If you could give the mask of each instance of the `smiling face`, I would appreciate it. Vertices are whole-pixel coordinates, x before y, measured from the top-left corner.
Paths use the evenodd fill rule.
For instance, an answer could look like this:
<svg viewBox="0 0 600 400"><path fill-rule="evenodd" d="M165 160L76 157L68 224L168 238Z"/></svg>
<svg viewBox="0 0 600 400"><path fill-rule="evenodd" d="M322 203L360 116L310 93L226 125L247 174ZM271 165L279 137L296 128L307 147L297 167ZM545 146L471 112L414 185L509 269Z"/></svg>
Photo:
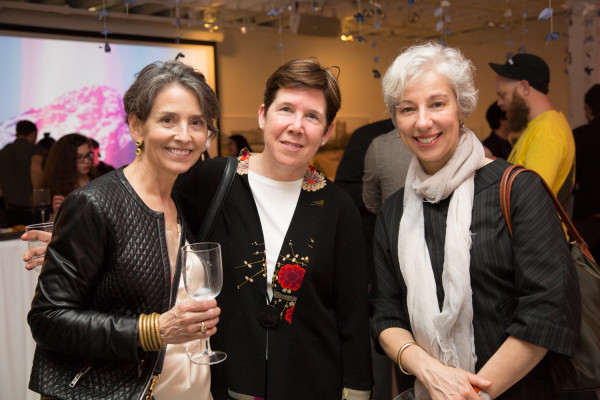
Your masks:
<svg viewBox="0 0 600 400"><path fill-rule="evenodd" d="M142 121L133 114L130 114L129 119L130 132L134 140L139 140L143 142L142 153L136 160L156 172L158 176L165 174L170 176L177 175L186 171L198 160L206 141L208 132L206 120L200 107L198 99L192 91L178 84L173 84L161 90L156 97L149 115L146 121Z"/></svg>
<svg viewBox="0 0 600 400"><path fill-rule="evenodd" d="M459 114L456 96L447 79L435 71L427 71L407 86L403 94L398 99L398 103L395 108L395 118L400 136L408 148L416 155L426 172L431 175L443 167L452 156L457 146L459 138Z"/></svg>
<svg viewBox="0 0 600 400"><path fill-rule="evenodd" d="M322 90L308 88L290 89L283 88L278 90L276 97L267 110L263 103L259 110L259 125L263 126L265 147L260 159L260 174L275 180L295 180L303 177L311 159L317 152L321 144L329 139L333 127L333 123L328 127L326 123L326 102Z"/></svg>

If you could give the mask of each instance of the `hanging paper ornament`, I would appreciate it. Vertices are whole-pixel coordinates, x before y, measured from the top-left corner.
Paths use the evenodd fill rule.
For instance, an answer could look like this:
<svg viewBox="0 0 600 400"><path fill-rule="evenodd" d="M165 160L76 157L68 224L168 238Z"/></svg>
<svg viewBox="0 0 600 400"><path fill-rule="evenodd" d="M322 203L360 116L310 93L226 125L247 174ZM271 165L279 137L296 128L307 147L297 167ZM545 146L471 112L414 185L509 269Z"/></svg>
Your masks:
<svg viewBox="0 0 600 400"><path fill-rule="evenodd" d="M381 27L382 23L382 22L378 20L379 21L377 21L373 24L373 28L375 29L379 29Z"/></svg>
<svg viewBox="0 0 600 400"><path fill-rule="evenodd" d="M443 13L443 9L444 8L441 7L437 8L434 12L434 17L438 17L442 15Z"/></svg>
<svg viewBox="0 0 600 400"><path fill-rule="evenodd" d="M376 47L378 42L375 40L374 40L371 45L372 48L375 48Z"/></svg>
<svg viewBox="0 0 600 400"><path fill-rule="evenodd" d="M591 73L594 69L589 67L585 67L584 70L584 71L589 77L591 74Z"/></svg>
<svg viewBox="0 0 600 400"><path fill-rule="evenodd" d="M451 21L451 16L446 14L445 16L444 14L444 20L446 23L450 23Z"/></svg>
<svg viewBox="0 0 600 400"><path fill-rule="evenodd" d="M527 19L527 18L529 14L528 9L527 11L526 9L522 11L521 16L523 19Z"/></svg>
<svg viewBox="0 0 600 400"><path fill-rule="evenodd" d="M178 16L175 20L175 23L178 28L181 28L182 24L181 25L181 20Z"/></svg>
<svg viewBox="0 0 600 400"><path fill-rule="evenodd" d="M525 45L521 45L518 49L519 54L520 53L524 53L526 52L526 48Z"/></svg>
<svg viewBox="0 0 600 400"><path fill-rule="evenodd" d="M446 44L444 40L443 41L443 37L438 43L443 46L446 46Z"/></svg>
<svg viewBox="0 0 600 400"><path fill-rule="evenodd" d="M279 52L283 52L284 48L283 44L284 43L280 42L277 48L278 53Z"/></svg>
<svg viewBox="0 0 600 400"><path fill-rule="evenodd" d="M272 9L267 12L266 15L271 17L275 17L279 15L279 11L274 9L273 7Z"/></svg>
<svg viewBox="0 0 600 400"><path fill-rule="evenodd" d="M373 75L375 79L379 79L381 76L380 72L376 69L372 69Z"/></svg>
<svg viewBox="0 0 600 400"><path fill-rule="evenodd" d="M379 56L375 56L374 58L374 62L377 63L379 62Z"/></svg>
<svg viewBox="0 0 600 400"><path fill-rule="evenodd" d="M103 10L99 13L98 20L102 20L102 18L107 17L109 14L107 10L105 9L101 9Z"/></svg>
<svg viewBox="0 0 600 400"><path fill-rule="evenodd" d="M553 14L553 9L551 8L546 8L542 10L538 16L538 20L547 19L549 19Z"/></svg>
<svg viewBox="0 0 600 400"><path fill-rule="evenodd" d="M583 43L585 44L594 42L594 36L589 36L585 38Z"/></svg>
<svg viewBox="0 0 600 400"><path fill-rule="evenodd" d="M450 6L450 2L447 0L442 0L440 5L442 5L440 6L446 8Z"/></svg>
<svg viewBox="0 0 600 400"><path fill-rule="evenodd" d="M444 26L444 21L438 21L436 25L436 31L438 31L438 32L442 30Z"/></svg>
<svg viewBox="0 0 600 400"><path fill-rule="evenodd" d="M507 52L505 57L506 57L507 60L511 58L514 54L513 52Z"/></svg>
<svg viewBox="0 0 600 400"><path fill-rule="evenodd" d="M408 0L408 4L410 5L414 5L415 1L416 0Z"/></svg>
<svg viewBox="0 0 600 400"><path fill-rule="evenodd" d="M354 15L355 20L359 23L365 22L364 21L364 15L362 13L358 13Z"/></svg>
<svg viewBox="0 0 600 400"><path fill-rule="evenodd" d="M362 35L358 35L357 38L358 42L367 42L367 41Z"/></svg>
<svg viewBox="0 0 600 400"><path fill-rule="evenodd" d="M174 40L174 41L176 44L180 44L180 37L177 36Z"/></svg>
<svg viewBox="0 0 600 400"><path fill-rule="evenodd" d="M103 29L105 30L101 31L101 35L105 36L111 33L111 31L107 29Z"/></svg>
<svg viewBox="0 0 600 400"><path fill-rule="evenodd" d="M559 36L559 33L557 32L553 32L549 34L545 37L545 40L546 44L551 40L557 40Z"/></svg>
<svg viewBox="0 0 600 400"><path fill-rule="evenodd" d="M104 49L105 53L109 53L111 52L111 48L108 42L105 42Z"/></svg>

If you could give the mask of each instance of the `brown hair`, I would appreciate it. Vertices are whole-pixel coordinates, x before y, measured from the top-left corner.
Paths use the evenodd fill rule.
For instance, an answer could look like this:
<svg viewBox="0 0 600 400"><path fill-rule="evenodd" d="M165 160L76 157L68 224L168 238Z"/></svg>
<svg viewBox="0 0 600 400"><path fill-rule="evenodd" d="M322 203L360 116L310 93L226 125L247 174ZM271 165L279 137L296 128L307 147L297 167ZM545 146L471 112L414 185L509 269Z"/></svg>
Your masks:
<svg viewBox="0 0 600 400"><path fill-rule="evenodd" d="M142 121L146 121L150 113L155 100L159 92L169 85L178 84L192 91L197 97L209 130L209 138L219 133L214 123L219 114L219 105L216 95L207 83L204 75L195 69L178 61L171 60L161 63L152 63L143 68L136 76L136 80L127 91L124 96L123 101L127 117L132 113Z"/></svg>
<svg viewBox="0 0 600 400"><path fill-rule="evenodd" d="M78 181L79 175L77 168L77 149L84 144L89 144L88 138L78 133L72 133L64 136L54 143L50 151L47 159L45 163L42 183L42 187L50 189L51 196L58 195L66 196L80 185ZM93 164L89 174L91 180L97 176L95 168L94 169Z"/></svg>
<svg viewBox="0 0 600 400"><path fill-rule="evenodd" d="M265 113L273 102L279 89L283 88L287 89L306 88L318 89L323 92L326 102L326 126L328 127L333 121L341 105L341 95L338 82L329 69L338 67L324 67L315 59L296 59L288 62L281 66L271 75L267 81L264 96Z"/></svg>

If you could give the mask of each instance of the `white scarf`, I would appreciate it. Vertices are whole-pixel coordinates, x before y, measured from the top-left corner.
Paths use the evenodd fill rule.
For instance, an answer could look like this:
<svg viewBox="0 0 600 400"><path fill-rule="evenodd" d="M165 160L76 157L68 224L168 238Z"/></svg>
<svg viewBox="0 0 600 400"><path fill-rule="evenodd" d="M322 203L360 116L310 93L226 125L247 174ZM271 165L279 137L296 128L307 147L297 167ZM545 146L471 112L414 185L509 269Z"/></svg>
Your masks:
<svg viewBox="0 0 600 400"><path fill-rule="evenodd" d="M404 208L399 229L398 252L400 268L407 288L407 304L412 330L416 341L426 352L446 365L474 372L476 359L472 321L473 313L470 279L470 256L471 236L470 229L473 204L475 171L481 167L485 158L483 146L473 132L466 128L461 128L458 145L452 157L444 167L431 176L426 173L417 158L413 157L407 175L404 196ZM442 280L445 295L441 313L438 304L435 279L425 239L423 204L424 200L435 203L452 195L447 216ZM429 394L422 384L417 380L415 386L416 399L429 399Z"/></svg>

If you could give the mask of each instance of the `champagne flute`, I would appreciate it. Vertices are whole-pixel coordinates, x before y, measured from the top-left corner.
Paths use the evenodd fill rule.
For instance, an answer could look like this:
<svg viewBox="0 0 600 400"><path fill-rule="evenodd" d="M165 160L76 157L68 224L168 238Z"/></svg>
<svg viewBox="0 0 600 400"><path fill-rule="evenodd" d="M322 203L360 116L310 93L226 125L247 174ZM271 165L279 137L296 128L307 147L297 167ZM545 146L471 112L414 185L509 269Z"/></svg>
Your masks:
<svg viewBox="0 0 600 400"><path fill-rule="evenodd" d="M222 271L221 248L218 243L203 242L190 244L182 247L181 251L183 274L185 288L189 296L196 300L209 300L214 298L220 293L222 286ZM186 346L186 350L192 362L197 364L210 365L222 362L226 359L227 354L221 351L211 351L209 338L191 342Z"/></svg>
<svg viewBox="0 0 600 400"><path fill-rule="evenodd" d="M33 204L34 208L40 211L41 215L41 223L47 222L45 220L45 214L46 210L50 205L50 190L46 188L33 188Z"/></svg>

